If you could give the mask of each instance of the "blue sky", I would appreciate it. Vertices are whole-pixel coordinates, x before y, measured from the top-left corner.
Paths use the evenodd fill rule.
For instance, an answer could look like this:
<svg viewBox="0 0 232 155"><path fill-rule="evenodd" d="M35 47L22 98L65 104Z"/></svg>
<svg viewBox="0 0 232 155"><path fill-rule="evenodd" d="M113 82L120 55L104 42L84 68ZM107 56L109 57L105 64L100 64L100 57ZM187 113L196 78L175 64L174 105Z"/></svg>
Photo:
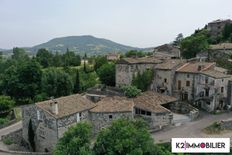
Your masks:
<svg viewBox="0 0 232 155"><path fill-rule="evenodd" d="M170 42L175 38L178 33L182 33L186 36L191 34L195 29L203 27L206 23L219 18L223 19L232 18L232 0L0 0L0 48L11 48L15 46L26 47L46 42L51 39L57 37L79 35L92 35L97 37L109 39L116 42L138 47L150 47Z"/></svg>

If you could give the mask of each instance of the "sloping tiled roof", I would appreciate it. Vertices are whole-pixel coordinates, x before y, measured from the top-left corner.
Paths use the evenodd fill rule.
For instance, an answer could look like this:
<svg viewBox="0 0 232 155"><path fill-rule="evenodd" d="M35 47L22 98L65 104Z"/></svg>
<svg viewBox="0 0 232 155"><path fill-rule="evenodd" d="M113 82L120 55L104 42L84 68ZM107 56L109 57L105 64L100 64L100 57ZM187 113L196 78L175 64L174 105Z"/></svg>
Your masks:
<svg viewBox="0 0 232 155"><path fill-rule="evenodd" d="M126 58L120 59L118 62L117 60L117 64L154 64L161 63L162 61L154 57L144 57L140 58Z"/></svg>
<svg viewBox="0 0 232 155"><path fill-rule="evenodd" d="M166 44L159 46L155 48L154 49L154 55L162 55L172 57L179 57L180 55L180 49L176 46L169 44Z"/></svg>
<svg viewBox="0 0 232 155"><path fill-rule="evenodd" d="M170 111L162 106L160 105L165 104L170 102L174 102L178 100L174 97L169 96L154 92L150 91L148 91L141 94L142 95L135 97L137 98L132 99L134 102L135 107L145 110L154 112L159 113L166 112L170 112Z"/></svg>
<svg viewBox="0 0 232 155"><path fill-rule="evenodd" d="M87 110L92 108L96 105L87 99L78 94L74 94L76 95L73 95L62 97L55 99L53 99L57 102L58 106L58 113L57 115L53 114L50 110L50 103L55 102L51 100L49 100L45 101L36 103L36 107L37 106L42 109L46 111L52 115L57 118L61 118L62 117L79 112Z"/></svg>
<svg viewBox="0 0 232 155"><path fill-rule="evenodd" d="M215 50L222 50L227 49L232 50L232 43L220 43L222 44L210 45L210 49Z"/></svg>
<svg viewBox="0 0 232 155"><path fill-rule="evenodd" d="M131 112L133 111L133 107L134 105L133 101L129 100L125 97L120 97L117 96L113 97L106 97L104 98L95 105L97 106L90 110L92 112L113 112L111 113L116 112Z"/></svg>
<svg viewBox="0 0 232 155"><path fill-rule="evenodd" d="M169 59L167 60L162 63L156 65L155 68L158 69L162 69L166 70L175 68L176 67L184 62L184 60L178 59Z"/></svg>
<svg viewBox="0 0 232 155"><path fill-rule="evenodd" d="M175 71L180 72L184 72L193 73L197 73L201 71L203 71L209 69L214 66L215 66L215 63L207 62L188 62L190 63L186 63L180 67Z"/></svg>
<svg viewBox="0 0 232 155"><path fill-rule="evenodd" d="M218 71L217 71L213 69L209 69L209 70L202 71L201 73L212 77L215 78L227 78L231 77L231 76Z"/></svg>

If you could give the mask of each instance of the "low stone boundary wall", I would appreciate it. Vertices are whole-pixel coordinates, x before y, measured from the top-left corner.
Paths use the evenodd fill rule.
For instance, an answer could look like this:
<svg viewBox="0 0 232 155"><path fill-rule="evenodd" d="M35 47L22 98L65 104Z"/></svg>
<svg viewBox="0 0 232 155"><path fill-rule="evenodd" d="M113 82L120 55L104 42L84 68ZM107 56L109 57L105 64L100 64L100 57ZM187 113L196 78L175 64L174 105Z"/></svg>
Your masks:
<svg viewBox="0 0 232 155"><path fill-rule="evenodd" d="M13 144L14 144L25 146L23 142L24 142L23 138L22 137L22 129L19 129L19 130L12 132L7 135L3 135L2 138L3 141L8 138L12 140ZM0 149L0 152L11 153L9 154L25 155L52 155L52 153L44 152L32 152L20 151L16 151L12 149L13 150L4 150Z"/></svg>
<svg viewBox="0 0 232 155"><path fill-rule="evenodd" d="M232 128L232 119L226 119L228 120L222 120L220 123L221 130L222 129L228 130L226 129L231 130Z"/></svg>
<svg viewBox="0 0 232 155"><path fill-rule="evenodd" d="M41 152L28 152L18 151L14 151L0 150L0 152L9 153L13 155L15 154L16 155L52 155L52 153L47 153L43 152L45 153Z"/></svg>

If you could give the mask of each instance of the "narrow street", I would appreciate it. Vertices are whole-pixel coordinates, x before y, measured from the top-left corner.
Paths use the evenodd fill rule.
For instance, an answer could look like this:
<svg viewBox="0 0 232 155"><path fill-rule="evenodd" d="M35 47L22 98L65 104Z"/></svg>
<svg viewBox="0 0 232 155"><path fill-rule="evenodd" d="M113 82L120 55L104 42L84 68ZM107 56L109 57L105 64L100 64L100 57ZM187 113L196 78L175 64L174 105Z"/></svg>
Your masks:
<svg viewBox="0 0 232 155"><path fill-rule="evenodd" d="M218 137L225 138L232 138L232 131L230 132L218 135L209 135L202 132L203 131L201 130L210 125L214 122L227 119L230 118L232 118L232 112L228 113L218 114L215 115L204 112L201 112L199 117L196 121L188 122L183 125L174 127L176 126L174 126L154 133L152 133L152 137L154 138L156 143L169 142L170 142L171 138L185 138L183 137L192 138L199 138L203 137L208 138L206 137L216 138L220 138Z"/></svg>

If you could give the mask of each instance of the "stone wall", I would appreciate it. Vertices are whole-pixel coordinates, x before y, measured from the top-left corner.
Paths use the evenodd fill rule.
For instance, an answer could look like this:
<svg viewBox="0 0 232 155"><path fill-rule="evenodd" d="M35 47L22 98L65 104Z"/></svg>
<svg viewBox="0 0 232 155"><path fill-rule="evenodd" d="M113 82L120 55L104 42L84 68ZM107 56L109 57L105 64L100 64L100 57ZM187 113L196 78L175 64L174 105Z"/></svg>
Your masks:
<svg viewBox="0 0 232 155"><path fill-rule="evenodd" d="M227 119L229 120L222 120L220 123L221 128L227 130L231 130L232 128L232 119Z"/></svg>
<svg viewBox="0 0 232 155"><path fill-rule="evenodd" d="M38 125L39 121L38 123L36 112L37 112L36 106L33 104L31 105L23 106L22 109L22 135L25 142L29 145L28 136L28 129L30 118L32 122L33 131L34 130L35 132Z"/></svg>
<svg viewBox="0 0 232 155"><path fill-rule="evenodd" d="M173 115L170 113L167 112L163 113L152 113L152 115L150 116L140 115L136 115L137 118L139 118L139 117L144 119L148 124L149 125L149 129L153 131L159 130L166 126L171 125L173 119Z"/></svg>
<svg viewBox="0 0 232 155"><path fill-rule="evenodd" d="M99 113L101 112L97 113L91 112L90 115L91 119L90 119L93 125L93 131L95 135L100 129L101 131L101 129L106 127L110 125L111 125L112 121L117 120L115 119L125 118L132 119L133 117L133 113L131 112L123 112L107 113Z"/></svg>
<svg viewBox="0 0 232 155"><path fill-rule="evenodd" d="M132 84L130 83L132 82L134 75L135 77L138 73L138 72L142 73L147 69L154 69L155 64L116 64L116 86L119 87L126 85Z"/></svg>
<svg viewBox="0 0 232 155"><path fill-rule="evenodd" d="M77 115L79 115L79 113L75 113L75 114L70 115L62 118L58 120L57 124L58 126L58 138L61 138L63 136L64 132L66 132L70 126L75 125L79 122L78 120L77 122ZM84 120L89 120L89 113L88 111L85 111L81 112L81 114L80 121Z"/></svg>

